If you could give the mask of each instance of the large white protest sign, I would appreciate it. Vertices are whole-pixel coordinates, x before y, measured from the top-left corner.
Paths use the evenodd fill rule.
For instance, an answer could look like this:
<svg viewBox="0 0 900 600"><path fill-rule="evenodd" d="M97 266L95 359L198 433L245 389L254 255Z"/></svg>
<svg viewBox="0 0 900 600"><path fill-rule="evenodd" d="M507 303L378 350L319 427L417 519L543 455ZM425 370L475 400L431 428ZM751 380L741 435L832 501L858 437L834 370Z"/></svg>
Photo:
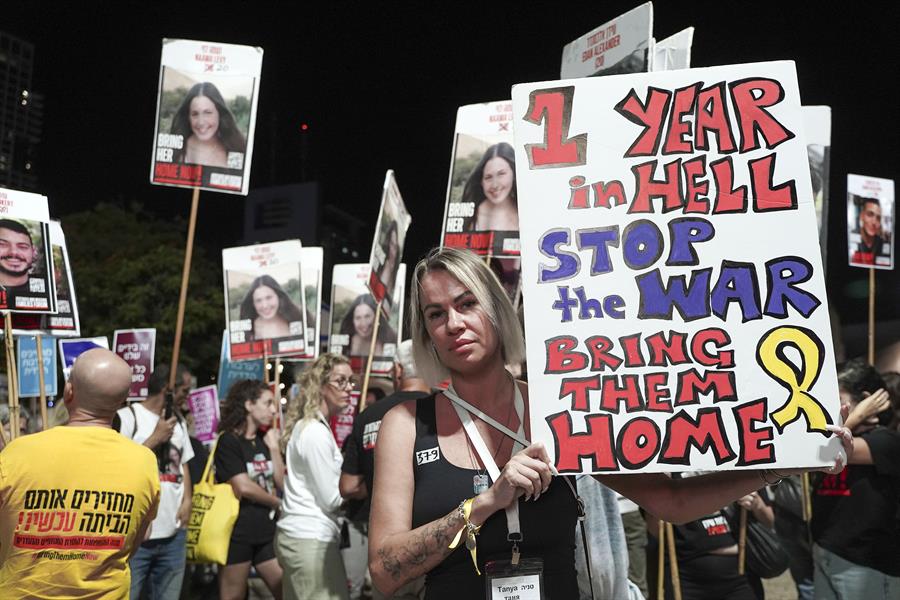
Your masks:
<svg viewBox="0 0 900 600"><path fill-rule="evenodd" d="M526 84L513 87L523 261L524 299L533 440L544 442L559 472L619 472L746 468L753 466L813 467L833 464L841 444L825 427L839 419L836 375L795 68L791 61Z"/></svg>
<svg viewBox="0 0 900 600"><path fill-rule="evenodd" d="M561 75L563 79L625 73L644 72L650 70L653 48L652 32L653 26L653 8L651 2L647 2L618 17L597 27L566 45L562 50Z"/></svg>
<svg viewBox="0 0 900 600"><path fill-rule="evenodd" d="M386 308L390 308L395 300L393 294L402 256L407 230L411 222L411 217L402 199L393 170L388 170L385 177L380 210L370 255L370 274L368 286L376 302L383 302Z"/></svg>
<svg viewBox="0 0 900 600"><path fill-rule="evenodd" d="M652 63L652 71L664 71L690 68L691 52L694 28L689 27L654 44L654 57Z"/></svg>
<svg viewBox="0 0 900 600"><path fill-rule="evenodd" d="M163 38L150 181L155 184L203 189L247 195L249 188L249 180L263 52L262 48L214 42Z"/></svg>
<svg viewBox="0 0 900 600"><path fill-rule="evenodd" d="M11 312L38 313L56 313L55 281L50 241L48 200L45 196L31 193L0 188L0 309Z"/></svg>
<svg viewBox="0 0 900 600"><path fill-rule="evenodd" d="M371 267L367 264L339 264L334 266L332 276L331 315L329 346L331 352L349 357L354 372L363 374L374 337L374 353L370 373L383 374L391 372L397 346L400 340L404 306L406 265L401 263L395 283L394 296L397 300L390 308L385 319L383 310L375 332L377 303L367 287Z"/></svg>
<svg viewBox="0 0 900 600"><path fill-rule="evenodd" d="M301 356L305 353L306 323L313 320L307 316L302 278L302 248L300 240L287 240L273 243L222 249L227 327L230 344L230 361L263 358L267 356Z"/></svg>
<svg viewBox="0 0 900 600"><path fill-rule="evenodd" d="M894 210L894 180L851 174L847 174L847 218L849 263L851 266L884 269L893 269L893 234L895 230L893 214Z"/></svg>

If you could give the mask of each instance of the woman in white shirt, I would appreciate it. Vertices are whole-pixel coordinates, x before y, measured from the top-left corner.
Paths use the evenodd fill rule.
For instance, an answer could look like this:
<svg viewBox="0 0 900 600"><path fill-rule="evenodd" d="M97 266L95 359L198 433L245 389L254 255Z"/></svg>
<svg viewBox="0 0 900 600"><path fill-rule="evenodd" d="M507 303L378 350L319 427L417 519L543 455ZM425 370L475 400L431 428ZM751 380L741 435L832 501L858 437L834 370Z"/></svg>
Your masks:
<svg viewBox="0 0 900 600"><path fill-rule="evenodd" d="M329 419L343 410L349 403L355 381L347 358L333 354L323 354L304 372L299 381L300 395L288 409L282 443L286 454L287 474L275 544L276 554L284 572L283 587L285 600L348 600L346 573L339 548L340 529L338 514L342 499L338 490L342 457L328 424Z"/></svg>

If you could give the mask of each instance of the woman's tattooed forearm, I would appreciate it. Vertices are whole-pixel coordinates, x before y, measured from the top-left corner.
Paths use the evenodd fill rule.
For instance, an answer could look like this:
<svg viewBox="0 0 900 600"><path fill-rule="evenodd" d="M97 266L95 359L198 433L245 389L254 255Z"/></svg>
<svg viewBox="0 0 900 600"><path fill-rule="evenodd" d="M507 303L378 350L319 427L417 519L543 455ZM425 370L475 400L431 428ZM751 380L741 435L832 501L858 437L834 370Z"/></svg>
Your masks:
<svg viewBox="0 0 900 600"><path fill-rule="evenodd" d="M391 548L383 547L378 550L378 555L381 560L383 569L395 580L407 580L418 576L426 571L420 568L432 557L437 557L441 560L451 553L449 544L458 531L464 526L464 521L458 511L455 510L446 516L411 532L409 541L401 548Z"/></svg>

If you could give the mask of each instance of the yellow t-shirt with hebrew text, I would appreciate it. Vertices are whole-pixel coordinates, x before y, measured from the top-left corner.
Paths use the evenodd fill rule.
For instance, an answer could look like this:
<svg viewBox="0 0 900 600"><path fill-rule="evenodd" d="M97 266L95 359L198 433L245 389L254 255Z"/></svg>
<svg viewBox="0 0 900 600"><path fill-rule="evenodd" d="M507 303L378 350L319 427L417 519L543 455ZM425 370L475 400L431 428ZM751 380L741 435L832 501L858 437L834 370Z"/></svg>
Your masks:
<svg viewBox="0 0 900 600"><path fill-rule="evenodd" d="M157 460L152 451L125 438L112 429L87 426L59 426L43 432L15 439L0 454L0 598L127 599L130 583L128 559L141 540L136 539L138 531L145 519L154 517L159 493Z"/></svg>

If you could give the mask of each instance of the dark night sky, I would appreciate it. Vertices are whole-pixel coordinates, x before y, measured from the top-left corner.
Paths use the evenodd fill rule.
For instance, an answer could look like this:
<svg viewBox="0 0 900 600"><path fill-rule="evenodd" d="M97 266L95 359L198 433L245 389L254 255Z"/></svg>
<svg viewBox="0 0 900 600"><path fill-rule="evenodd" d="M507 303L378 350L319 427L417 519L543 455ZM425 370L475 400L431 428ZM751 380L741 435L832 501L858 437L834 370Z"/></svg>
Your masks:
<svg viewBox="0 0 900 600"><path fill-rule="evenodd" d="M50 196L52 213L61 216L103 200L138 200L162 216L186 215L190 193L148 184L161 37L186 38L263 46L265 50L251 186L293 183L301 179L299 124L310 123L306 177L323 183L326 202L375 222L385 169L393 168L414 219L405 256L409 263L439 240L456 107L461 105L507 98L513 83L557 78L562 45L639 3L634 2L444 3L301 3L76 2L5 2L0 28L36 44L34 89L45 94L45 127L38 168L43 192ZM695 27L692 66L788 59L796 60L804 105L830 104L833 117L831 179L832 216L830 234L829 286L846 322L864 321L865 300L857 296L866 271L845 267L846 234L842 220L846 172L897 179L898 117L895 47L899 8L860 2L843 4L772 2L659 2L655 6L654 34L659 40L690 25ZM201 201L199 240L227 245L242 232L237 218L243 210L240 196L204 194ZM879 315L893 319L900 317L900 285L893 273L879 273Z"/></svg>

